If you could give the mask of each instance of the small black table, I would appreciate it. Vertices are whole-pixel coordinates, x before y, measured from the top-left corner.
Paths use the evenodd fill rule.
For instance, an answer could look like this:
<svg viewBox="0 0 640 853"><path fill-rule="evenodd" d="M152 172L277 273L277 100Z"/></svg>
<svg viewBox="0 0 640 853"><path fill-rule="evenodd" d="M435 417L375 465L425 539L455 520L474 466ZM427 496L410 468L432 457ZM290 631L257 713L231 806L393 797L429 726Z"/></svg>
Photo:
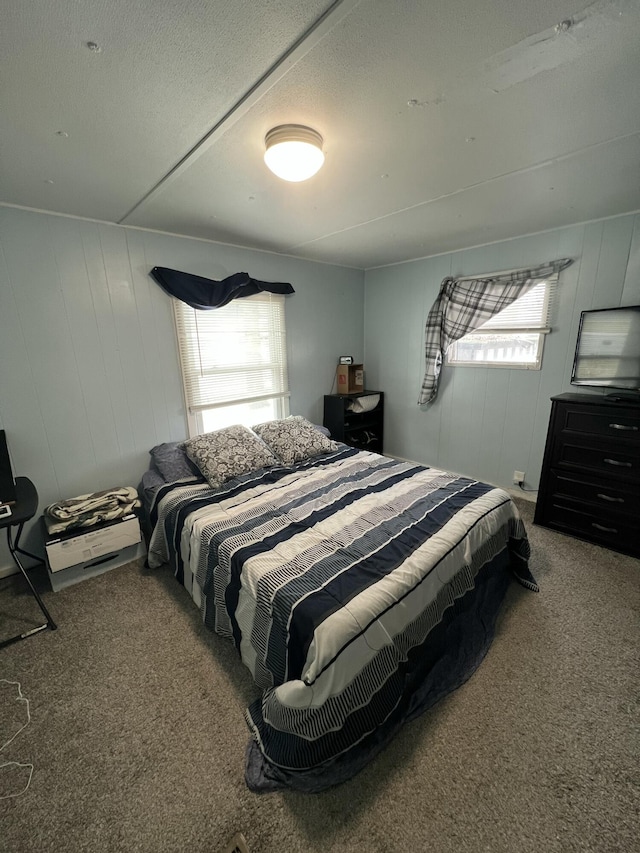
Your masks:
<svg viewBox="0 0 640 853"><path fill-rule="evenodd" d="M4 647L47 629L56 630L56 625L29 577L25 568L19 559L18 554L29 557L39 564L43 564L43 560L18 546L25 523L33 518L37 512L38 502L38 493L33 483L27 477L16 477L15 481L16 489L16 501L11 507L11 515L0 517L0 529L6 528L8 548L15 563L27 582L29 588L47 621L44 624L8 639L0 641L0 648ZM17 527L17 531L14 537L13 528Z"/></svg>

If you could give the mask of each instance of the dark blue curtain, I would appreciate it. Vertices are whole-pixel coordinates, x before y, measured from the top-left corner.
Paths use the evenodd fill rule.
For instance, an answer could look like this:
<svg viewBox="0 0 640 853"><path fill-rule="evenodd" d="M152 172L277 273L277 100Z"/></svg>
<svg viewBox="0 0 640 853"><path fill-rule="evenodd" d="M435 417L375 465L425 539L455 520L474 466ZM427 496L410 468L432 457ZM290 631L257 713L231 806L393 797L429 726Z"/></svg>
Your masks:
<svg viewBox="0 0 640 853"><path fill-rule="evenodd" d="M263 282L252 278L245 272L237 273L219 281L212 280L195 275L161 267L154 267L150 274L163 290L171 296L179 299L195 309L210 310L224 306L233 299L250 296L263 291L284 295L296 292L290 283Z"/></svg>

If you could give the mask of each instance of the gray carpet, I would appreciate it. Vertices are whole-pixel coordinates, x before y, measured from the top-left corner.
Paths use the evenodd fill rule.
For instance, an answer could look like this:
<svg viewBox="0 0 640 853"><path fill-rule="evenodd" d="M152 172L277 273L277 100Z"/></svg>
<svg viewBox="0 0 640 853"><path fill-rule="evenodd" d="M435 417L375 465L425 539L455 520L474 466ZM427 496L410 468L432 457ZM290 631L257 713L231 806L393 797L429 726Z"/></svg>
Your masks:
<svg viewBox="0 0 640 853"><path fill-rule="evenodd" d="M188 595L165 569L151 573L134 563L44 598L61 627L0 650L0 678L19 681L31 707L31 722L0 757L35 765L30 789L19 798L0 800L0 850L12 853L27 851L178 851L218 853L232 833L242 830L252 853L291 851L406 851L518 853L568 851L637 851L640 796L638 712L640 562L531 525L532 504L519 501L533 544L532 568L543 590L537 595L512 584L501 614L496 640L478 671L464 686L406 728L362 774L344 785L318 795L249 793L242 774L247 733L241 711L257 693L230 643L206 631ZM37 606L15 579L0 580L0 637L37 624ZM12 700L15 690L0 682L0 743L21 725L25 709ZM23 787L27 771L0 769L0 797Z"/></svg>

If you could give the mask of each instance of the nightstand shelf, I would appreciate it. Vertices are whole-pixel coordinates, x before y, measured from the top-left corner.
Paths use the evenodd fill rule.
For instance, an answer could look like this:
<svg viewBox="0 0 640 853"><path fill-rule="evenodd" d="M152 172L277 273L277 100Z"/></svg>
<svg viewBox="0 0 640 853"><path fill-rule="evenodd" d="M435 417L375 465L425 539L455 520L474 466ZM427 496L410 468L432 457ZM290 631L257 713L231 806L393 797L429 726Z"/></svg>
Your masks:
<svg viewBox="0 0 640 853"><path fill-rule="evenodd" d="M330 431L332 438L357 448L378 453L383 453L384 423L384 393L377 391L366 390L361 393L324 395L324 418L323 423ZM361 412L354 412L349 409L350 404L358 398L378 394L379 400L375 408L369 411Z"/></svg>

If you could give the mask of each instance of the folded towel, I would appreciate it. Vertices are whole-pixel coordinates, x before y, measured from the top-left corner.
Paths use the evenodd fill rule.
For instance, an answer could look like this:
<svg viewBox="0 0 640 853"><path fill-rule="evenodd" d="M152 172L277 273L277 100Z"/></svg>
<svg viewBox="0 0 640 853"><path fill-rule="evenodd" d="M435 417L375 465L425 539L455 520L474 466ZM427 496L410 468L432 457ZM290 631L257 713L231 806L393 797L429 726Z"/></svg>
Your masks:
<svg viewBox="0 0 640 853"><path fill-rule="evenodd" d="M107 521L115 520L128 514L141 505L136 488L128 486L83 495L54 503L45 508L44 513L45 523L49 534L61 532L69 529L89 527Z"/></svg>

